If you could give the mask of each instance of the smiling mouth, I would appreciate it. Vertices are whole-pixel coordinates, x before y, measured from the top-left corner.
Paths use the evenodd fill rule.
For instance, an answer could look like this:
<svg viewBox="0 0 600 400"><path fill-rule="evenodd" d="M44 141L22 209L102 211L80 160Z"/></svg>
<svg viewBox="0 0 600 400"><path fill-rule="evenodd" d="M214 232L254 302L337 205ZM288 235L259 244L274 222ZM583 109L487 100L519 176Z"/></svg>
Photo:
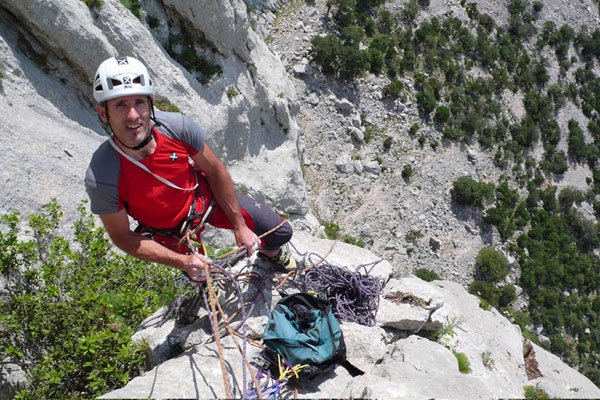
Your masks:
<svg viewBox="0 0 600 400"><path fill-rule="evenodd" d="M141 124L138 124L134 125L127 125L126 128L130 130L135 130L139 129L142 125Z"/></svg>

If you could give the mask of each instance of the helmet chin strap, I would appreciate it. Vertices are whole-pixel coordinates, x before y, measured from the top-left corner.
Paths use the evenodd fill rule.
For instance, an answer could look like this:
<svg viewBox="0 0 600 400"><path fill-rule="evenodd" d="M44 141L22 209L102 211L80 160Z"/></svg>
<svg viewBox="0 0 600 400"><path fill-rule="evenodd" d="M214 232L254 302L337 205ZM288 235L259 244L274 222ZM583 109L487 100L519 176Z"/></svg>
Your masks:
<svg viewBox="0 0 600 400"><path fill-rule="evenodd" d="M112 136L122 145L127 148L133 150L139 150L143 148L151 142L151 141L154 137L152 130L151 128L149 133L143 141L139 144L135 146L129 146L123 143L114 133L114 130Z"/></svg>

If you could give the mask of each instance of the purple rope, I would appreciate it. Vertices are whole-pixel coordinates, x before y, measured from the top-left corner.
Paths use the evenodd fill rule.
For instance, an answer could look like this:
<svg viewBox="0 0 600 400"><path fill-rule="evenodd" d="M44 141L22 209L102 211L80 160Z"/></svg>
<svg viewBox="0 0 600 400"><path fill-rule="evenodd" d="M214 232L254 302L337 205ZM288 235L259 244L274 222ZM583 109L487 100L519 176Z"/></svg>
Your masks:
<svg viewBox="0 0 600 400"><path fill-rule="evenodd" d="M325 296L332 306L333 314L342 321L353 322L368 326L374 326L379 303L379 298L382 292L383 284L381 280L369 275L370 271L379 261L370 264L359 265L354 272L321 261L319 265L305 272L301 278L304 292L314 291ZM367 269L367 265L372 267Z"/></svg>

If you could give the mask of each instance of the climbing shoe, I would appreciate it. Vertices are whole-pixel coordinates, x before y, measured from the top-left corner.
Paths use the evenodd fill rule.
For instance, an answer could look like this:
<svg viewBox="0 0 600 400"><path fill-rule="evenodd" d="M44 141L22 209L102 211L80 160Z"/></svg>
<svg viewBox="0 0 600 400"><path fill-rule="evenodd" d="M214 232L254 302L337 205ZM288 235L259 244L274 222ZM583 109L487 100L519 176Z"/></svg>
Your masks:
<svg viewBox="0 0 600 400"><path fill-rule="evenodd" d="M273 262L276 266L276 270L280 272L290 272L296 270L296 261L291 255L286 246L281 247L277 255L273 257L267 257L263 252L258 252L258 256L259 258Z"/></svg>

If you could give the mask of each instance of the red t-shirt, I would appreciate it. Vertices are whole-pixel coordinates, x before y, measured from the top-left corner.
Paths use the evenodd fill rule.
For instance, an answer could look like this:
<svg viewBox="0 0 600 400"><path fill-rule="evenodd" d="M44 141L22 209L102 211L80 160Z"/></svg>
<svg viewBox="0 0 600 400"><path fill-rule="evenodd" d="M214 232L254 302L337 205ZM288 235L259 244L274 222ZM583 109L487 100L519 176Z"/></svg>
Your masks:
<svg viewBox="0 0 600 400"><path fill-rule="evenodd" d="M195 192L191 190L180 190L169 186L120 155L121 161L121 170L119 176L119 210L125 208L130 216L138 221L155 228L172 228L187 215L191 204L195 196ZM188 157L197 153L194 149L182 142L168 138L155 130L155 136L157 147L154 154L140 161L154 173L182 188L193 188L196 184L196 179Z"/></svg>
<svg viewBox="0 0 600 400"><path fill-rule="evenodd" d="M154 228L167 229L176 227L188 213L190 206L196 197L194 190L180 190L169 186L116 152L106 141L101 145L92 158L86 174L85 184L90 200L91 211L96 214L115 213L125 208L128 214L140 223ZM155 174L182 188L193 188L196 184L196 175L188 157L195 155L202 147L206 139L204 131L189 118L179 114L160 112L157 109L156 116L163 126L153 129L157 146L154 153L140 161L144 165ZM207 191L208 186L203 176L199 175L202 192Z"/></svg>

